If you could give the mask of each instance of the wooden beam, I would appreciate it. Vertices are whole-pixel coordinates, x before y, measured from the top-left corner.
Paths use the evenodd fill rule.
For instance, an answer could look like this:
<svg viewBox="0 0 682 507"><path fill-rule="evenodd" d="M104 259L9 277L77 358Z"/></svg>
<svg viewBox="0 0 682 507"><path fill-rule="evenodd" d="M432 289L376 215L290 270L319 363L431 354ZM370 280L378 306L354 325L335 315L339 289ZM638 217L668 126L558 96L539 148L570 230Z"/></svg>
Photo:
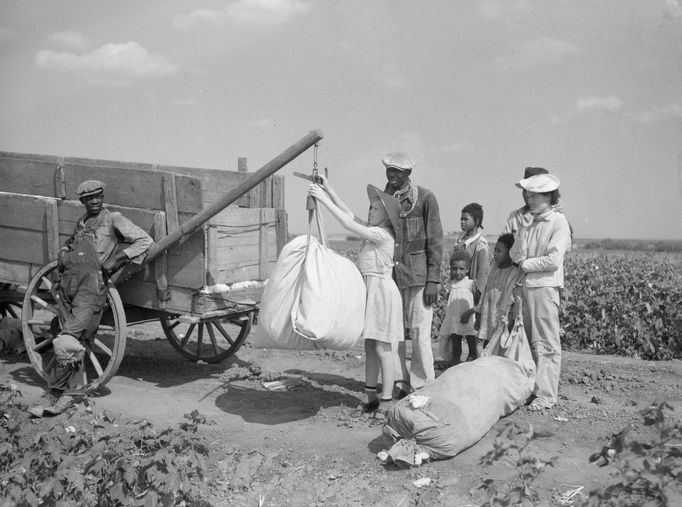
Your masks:
<svg viewBox="0 0 682 507"><path fill-rule="evenodd" d="M260 224L259 229L259 252L258 256L259 260L259 279L263 280L267 279L269 275L268 270L268 224L265 213L265 209L260 208L259 219Z"/></svg>

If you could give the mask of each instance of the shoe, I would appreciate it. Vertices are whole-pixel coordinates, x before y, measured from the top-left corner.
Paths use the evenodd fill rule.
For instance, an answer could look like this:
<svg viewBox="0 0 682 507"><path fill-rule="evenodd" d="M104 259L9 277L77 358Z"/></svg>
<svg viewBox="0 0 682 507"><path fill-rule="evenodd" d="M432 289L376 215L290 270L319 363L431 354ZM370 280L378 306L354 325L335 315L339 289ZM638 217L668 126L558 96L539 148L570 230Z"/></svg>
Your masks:
<svg viewBox="0 0 682 507"><path fill-rule="evenodd" d="M57 389L53 389L42 395L38 403L32 405L27 408L27 412L34 417L39 418L46 416L52 416L57 415L74 406L74 402L72 398L66 396L62 396L62 391Z"/></svg>
<svg viewBox="0 0 682 507"><path fill-rule="evenodd" d="M379 407L380 406L380 402L378 398L370 402L364 403L360 406L361 411L365 413L372 413L376 411Z"/></svg>
<svg viewBox="0 0 682 507"><path fill-rule="evenodd" d="M451 365L448 361L442 360L437 360L435 361L434 362L434 370L444 371L444 370L448 369Z"/></svg>
<svg viewBox="0 0 682 507"><path fill-rule="evenodd" d="M550 409L554 405L549 402L544 401L539 398L536 398L525 408L529 411L536 412L540 412L546 409Z"/></svg>
<svg viewBox="0 0 682 507"><path fill-rule="evenodd" d="M408 396L412 391L410 383L401 379L400 381L394 382L394 386L393 395L394 400L400 400ZM403 385L403 388L399 387L399 383Z"/></svg>

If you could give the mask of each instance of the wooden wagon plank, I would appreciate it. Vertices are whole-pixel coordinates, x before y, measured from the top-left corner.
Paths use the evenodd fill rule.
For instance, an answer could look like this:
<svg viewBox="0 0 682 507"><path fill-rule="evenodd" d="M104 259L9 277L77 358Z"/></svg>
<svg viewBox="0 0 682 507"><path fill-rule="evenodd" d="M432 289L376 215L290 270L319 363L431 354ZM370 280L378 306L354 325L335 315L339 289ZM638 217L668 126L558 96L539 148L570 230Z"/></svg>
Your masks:
<svg viewBox="0 0 682 507"><path fill-rule="evenodd" d="M40 264L45 264L48 259L47 239L44 231L37 231L0 227L0 237L3 239L0 242L0 259L27 263Z"/></svg>
<svg viewBox="0 0 682 507"><path fill-rule="evenodd" d="M32 276L32 273L37 270L40 266L33 265L22 262L13 261L0 258L0 283L6 283L22 285L28 285Z"/></svg>
<svg viewBox="0 0 682 507"><path fill-rule="evenodd" d="M164 210L164 192L161 172L151 171L151 164L138 164L77 158L64 158L62 166L65 193L67 199L76 199L75 191L78 184L87 179L98 179L106 184L105 194L106 202L123 206L151 209ZM61 192L55 188L55 173L59 164L58 157L0 152L0 179L3 183L3 191L53 197ZM202 209L201 198L201 181L186 175L179 175L176 182L178 207L180 212L194 214Z"/></svg>
<svg viewBox="0 0 682 507"><path fill-rule="evenodd" d="M50 198L2 191L0 194L0 226L37 231L45 231L45 219L46 209L52 203L56 203L55 198Z"/></svg>

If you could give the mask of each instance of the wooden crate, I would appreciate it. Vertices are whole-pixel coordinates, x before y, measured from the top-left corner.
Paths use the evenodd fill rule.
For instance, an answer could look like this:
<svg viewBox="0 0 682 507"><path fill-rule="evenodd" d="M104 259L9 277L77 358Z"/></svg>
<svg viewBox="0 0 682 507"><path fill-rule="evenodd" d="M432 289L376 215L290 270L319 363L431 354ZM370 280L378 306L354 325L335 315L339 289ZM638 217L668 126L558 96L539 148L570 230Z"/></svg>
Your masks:
<svg viewBox="0 0 682 507"><path fill-rule="evenodd" d="M75 189L82 180L99 179L105 183L105 204L110 209L121 212L157 240L218 198L217 189L226 192L240 184L249 174L244 172L138 164L121 162L0 152L0 282L25 285L40 267L55 257L59 247L72 232L84 209L75 196ZM171 312L200 314L226 308L216 295L206 297L199 290L209 285L265 280L287 238L286 211L271 206L283 206L283 178L273 176L240 199L237 204L228 207L187 238L185 242L165 253L119 288L125 304ZM260 290L245 289L229 293L229 305L236 301L259 300Z"/></svg>

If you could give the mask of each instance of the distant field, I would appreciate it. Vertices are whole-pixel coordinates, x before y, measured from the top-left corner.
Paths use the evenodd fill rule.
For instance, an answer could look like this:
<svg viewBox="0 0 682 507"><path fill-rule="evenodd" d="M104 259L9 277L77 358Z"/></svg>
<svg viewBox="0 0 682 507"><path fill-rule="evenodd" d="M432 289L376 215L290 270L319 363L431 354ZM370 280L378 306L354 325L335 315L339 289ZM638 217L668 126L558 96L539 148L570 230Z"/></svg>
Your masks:
<svg viewBox="0 0 682 507"><path fill-rule="evenodd" d="M682 242L670 241L651 242L628 240L575 240L575 247L565 259L565 287L562 292L561 319L563 347L568 350L590 350L597 353L616 354L647 359L659 359L682 358ZM433 333L437 333L444 313L443 306L447 298L448 265L447 258L454 242L454 235L445 237L445 253L441 273L442 279L440 299L434 314ZM355 261L361 241L356 238L330 241L330 247Z"/></svg>

